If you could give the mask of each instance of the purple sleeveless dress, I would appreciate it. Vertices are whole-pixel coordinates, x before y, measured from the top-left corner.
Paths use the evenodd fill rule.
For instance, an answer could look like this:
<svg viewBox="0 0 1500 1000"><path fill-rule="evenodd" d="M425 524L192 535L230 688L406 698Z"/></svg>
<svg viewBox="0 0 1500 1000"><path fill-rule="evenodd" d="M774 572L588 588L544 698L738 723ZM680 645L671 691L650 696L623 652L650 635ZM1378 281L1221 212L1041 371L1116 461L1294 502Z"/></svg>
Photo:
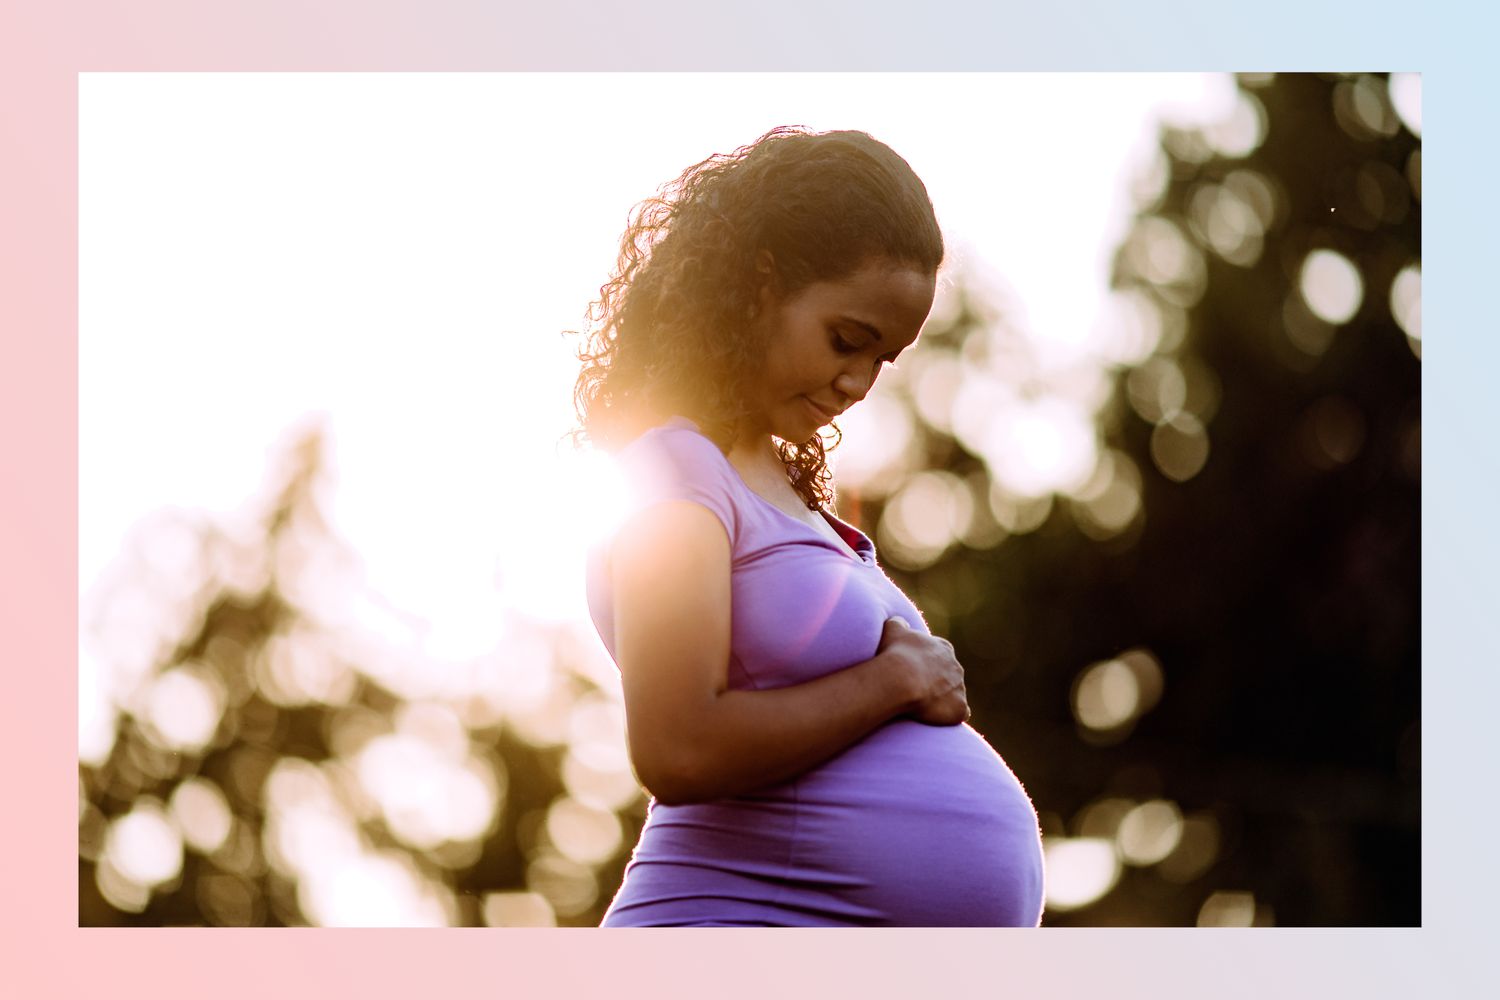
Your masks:
<svg viewBox="0 0 1500 1000"><path fill-rule="evenodd" d="M731 798L669 807L654 800L623 881L603 921L604 926L772 925L1036 926L1042 915L1044 873L1037 815L1023 787L998 754L968 725L939 727L897 718L828 761L796 778ZM729 683L735 689L768 689L801 683L869 659L876 653L885 620L899 614L915 629L928 630L916 608L879 568L871 540L843 521L825 514L858 557L753 493L719 449L686 418L678 417L632 441L618 456L637 507L681 498L703 504L722 521L731 543L732 626ZM610 654L615 656L612 587L604 562L604 541L589 554L588 594L591 616Z"/></svg>

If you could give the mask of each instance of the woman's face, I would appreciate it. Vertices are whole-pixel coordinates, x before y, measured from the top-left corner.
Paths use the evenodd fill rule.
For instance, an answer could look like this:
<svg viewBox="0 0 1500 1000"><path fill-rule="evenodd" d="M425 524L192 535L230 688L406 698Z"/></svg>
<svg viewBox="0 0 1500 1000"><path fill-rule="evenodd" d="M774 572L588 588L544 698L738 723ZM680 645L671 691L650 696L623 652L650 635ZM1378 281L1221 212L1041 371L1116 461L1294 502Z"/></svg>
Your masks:
<svg viewBox="0 0 1500 1000"><path fill-rule="evenodd" d="M766 345L765 364L749 389L759 432L768 432L792 443L806 441L843 411L866 396L882 368L913 343L930 311L935 293L935 275L909 264L880 260L867 264L844 279L814 283L783 299L766 290L762 295L762 308L754 321Z"/></svg>

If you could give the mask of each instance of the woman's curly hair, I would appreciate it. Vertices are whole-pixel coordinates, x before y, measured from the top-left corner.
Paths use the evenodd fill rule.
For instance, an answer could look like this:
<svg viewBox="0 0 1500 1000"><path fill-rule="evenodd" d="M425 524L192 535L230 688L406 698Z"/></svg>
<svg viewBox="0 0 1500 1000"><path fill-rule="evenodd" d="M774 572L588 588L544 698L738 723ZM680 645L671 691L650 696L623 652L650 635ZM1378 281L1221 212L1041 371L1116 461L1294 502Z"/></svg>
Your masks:
<svg viewBox="0 0 1500 1000"><path fill-rule="evenodd" d="M871 260L884 260L936 272L944 257L943 241L926 188L902 157L862 131L815 132L783 125L729 154L715 154L692 166L631 211L614 272L588 310L588 335L577 357L583 364L573 395L580 427L572 433L576 445L588 440L612 451L674 414L689 417L726 452L735 444L748 414L746 377L761 365L764 347L752 334L751 324L766 277L756 266L764 250L774 262L773 288L780 297L791 296L814 282L845 279ZM794 488L812 510L832 500L823 439L817 434L805 442L776 442Z"/></svg>

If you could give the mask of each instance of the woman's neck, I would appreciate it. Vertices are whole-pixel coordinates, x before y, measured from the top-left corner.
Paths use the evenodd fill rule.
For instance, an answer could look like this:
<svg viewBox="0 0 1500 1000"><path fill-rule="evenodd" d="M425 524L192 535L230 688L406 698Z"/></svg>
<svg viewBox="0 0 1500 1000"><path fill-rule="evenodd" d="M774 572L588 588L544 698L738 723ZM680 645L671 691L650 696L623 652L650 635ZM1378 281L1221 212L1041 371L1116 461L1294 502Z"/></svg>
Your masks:
<svg viewBox="0 0 1500 1000"><path fill-rule="evenodd" d="M776 450L772 439L769 433L743 437L731 447L726 457L740 470L753 472L756 476L771 479L779 476L784 479L786 475L785 465Z"/></svg>
<svg viewBox="0 0 1500 1000"><path fill-rule="evenodd" d="M791 516L808 522L823 530L827 530L821 518L810 510L793 486L786 465L777 453L769 436L762 442L749 442L737 444L726 456L752 490Z"/></svg>

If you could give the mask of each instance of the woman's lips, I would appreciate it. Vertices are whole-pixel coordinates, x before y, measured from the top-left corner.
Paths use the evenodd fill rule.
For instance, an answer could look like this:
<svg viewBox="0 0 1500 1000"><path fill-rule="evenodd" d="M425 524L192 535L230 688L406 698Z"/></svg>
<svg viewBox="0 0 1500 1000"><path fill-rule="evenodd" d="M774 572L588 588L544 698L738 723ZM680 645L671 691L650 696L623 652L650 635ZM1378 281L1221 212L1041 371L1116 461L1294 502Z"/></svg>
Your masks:
<svg viewBox="0 0 1500 1000"><path fill-rule="evenodd" d="M812 401L809 397L801 397L808 406L819 422L820 426L831 422L835 417L835 415L825 410Z"/></svg>

